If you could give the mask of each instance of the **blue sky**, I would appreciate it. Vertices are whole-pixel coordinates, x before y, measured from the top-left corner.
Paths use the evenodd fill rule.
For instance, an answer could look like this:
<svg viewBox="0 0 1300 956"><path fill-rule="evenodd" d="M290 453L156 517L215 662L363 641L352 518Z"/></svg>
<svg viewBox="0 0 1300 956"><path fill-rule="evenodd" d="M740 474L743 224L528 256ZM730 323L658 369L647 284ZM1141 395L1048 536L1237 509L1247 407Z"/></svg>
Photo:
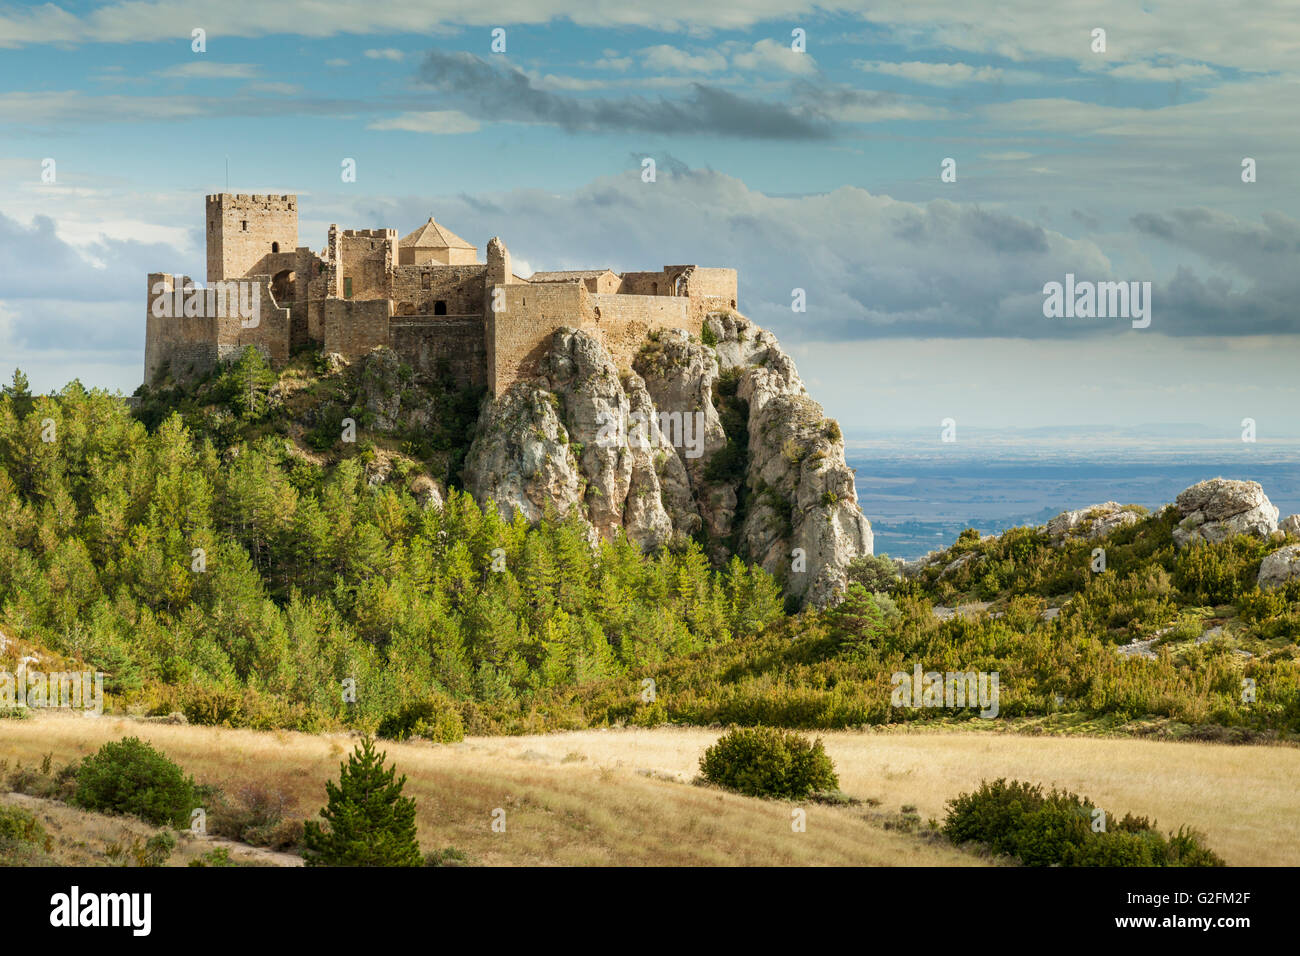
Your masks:
<svg viewBox="0 0 1300 956"><path fill-rule="evenodd" d="M753 3L723 8L669 0L644 9L614 2L410 3L182 3L160 2L0 6L0 352L5 368L21 364L41 390L72 379L131 392L141 377L146 272L202 272L203 194L227 188L240 192L297 192L303 244L322 248L328 224L410 230L431 214L481 248L492 234L507 240L518 271L601 266L630 270L691 261L740 269L742 311L781 336L813 392L849 431L935 429L945 416L985 429L1197 421L1231 435L1249 415L1264 438L1296 435L1300 237L1296 65L1300 60L1300 19L1283 3L1094 3L1081 10L1027 2L858 4ZM1152 283L1152 326L1138 331L1121 319L1045 319L1042 286L1072 273L1093 280ZM793 288L807 290L807 313L790 311ZM342 159L356 159L357 182L340 181ZM643 157L656 159L656 182L640 179ZM940 182L943 159L956 160L956 182ZM1242 182L1242 158L1255 159L1257 181ZM191 50L193 29L206 29L206 53ZM56 160L56 182L41 182L43 159ZM491 51L493 29L505 29L506 53ZM791 51L793 30L805 31L806 52ZM1094 50L1094 28L1106 30L1106 51Z"/></svg>

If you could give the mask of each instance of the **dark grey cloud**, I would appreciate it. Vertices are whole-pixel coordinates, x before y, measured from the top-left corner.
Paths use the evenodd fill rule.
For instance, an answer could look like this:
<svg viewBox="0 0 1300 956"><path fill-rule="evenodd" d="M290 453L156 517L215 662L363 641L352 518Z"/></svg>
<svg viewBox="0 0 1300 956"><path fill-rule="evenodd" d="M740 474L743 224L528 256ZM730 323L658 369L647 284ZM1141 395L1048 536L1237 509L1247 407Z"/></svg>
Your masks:
<svg viewBox="0 0 1300 956"><path fill-rule="evenodd" d="M1300 293L1300 222L1276 211L1264 211L1257 222L1216 210L1192 208L1160 213L1143 213L1132 217L1132 224L1141 234L1191 252L1215 269L1212 275L1201 277L1186 265L1180 266L1172 279L1157 289L1157 300L1176 317L1180 331L1189 334L1300 333L1300 315L1296 308Z"/></svg>
<svg viewBox="0 0 1300 956"><path fill-rule="evenodd" d="M670 135L704 134L753 139L788 140L820 140L832 137L832 125L822 109L807 103L795 106L749 98L708 84L695 83L682 99L634 97L581 97L537 88L529 76L506 63L498 66L468 52L429 51L417 74L419 79L441 93L439 108L455 108L484 121L511 121L549 124L569 132L588 131L634 131Z"/></svg>

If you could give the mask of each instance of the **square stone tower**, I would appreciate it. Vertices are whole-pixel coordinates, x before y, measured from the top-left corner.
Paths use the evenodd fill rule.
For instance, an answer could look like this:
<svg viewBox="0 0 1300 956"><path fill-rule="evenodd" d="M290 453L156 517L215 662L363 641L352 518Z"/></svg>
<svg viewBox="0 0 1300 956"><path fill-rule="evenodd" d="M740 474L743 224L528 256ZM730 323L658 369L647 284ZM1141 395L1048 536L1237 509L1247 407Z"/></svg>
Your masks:
<svg viewBox="0 0 1300 956"><path fill-rule="evenodd" d="M250 275L271 274L278 271L270 257L294 252L298 243L297 195L267 195L222 193L206 196L207 281L238 278Z"/></svg>

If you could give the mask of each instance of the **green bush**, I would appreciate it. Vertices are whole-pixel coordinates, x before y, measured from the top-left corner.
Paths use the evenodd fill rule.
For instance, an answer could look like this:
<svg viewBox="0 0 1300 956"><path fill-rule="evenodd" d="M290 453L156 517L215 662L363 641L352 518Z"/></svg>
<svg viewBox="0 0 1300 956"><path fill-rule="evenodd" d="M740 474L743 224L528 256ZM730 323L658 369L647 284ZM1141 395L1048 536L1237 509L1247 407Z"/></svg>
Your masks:
<svg viewBox="0 0 1300 956"><path fill-rule="evenodd" d="M49 855L54 843L41 824L32 813L20 807L0 805L0 867L54 866L59 862Z"/></svg>
<svg viewBox="0 0 1300 956"><path fill-rule="evenodd" d="M954 844L977 842L1030 866L1223 866L1223 861L1202 844L1203 836L1184 827L1166 839L1149 819L1128 814L1113 821L1107 831L1093 830L1094 803L1075 794L1056 790L1046 794L1039 785L1000 779L950 801L943 831Z"/></svg>
<svg viewBox="0 0 1300 956"><path fill-rule="evenodd" d="M722 736L716 744L706 750L700 764L703 777L710 782L750 796L789 798L803 798L813 793L838 790L838 777L820 739L810 742L799 733L766 727L734 728Z"/></svg>
<svg viewBox="0 0 1300 956"><path fill-rule="evenodd" d="M31 844L48 850L52 841L41 824L31 812L17 806L0 805L0 845L11 842Z"/></svg>
<svg viewBox="0 0 1300 956"><path fill-rule="evenodd" d="M868 592L889 592L899 582L900 576L897 564L886 554L866 555L853 559L846 570L848 582L861 584Z"/></svg>
<svg viewBox="0 0 1300 956"><path fill-rule="evenodd" d="M948 811L943 831L954 844L977 842L985 844L995 852L1013 856L1016 849L1016 834L1022 829L1024 818L1042 807L1044 800L1041 787L1024 782L1000 779L991 783L985 781L975 793L962 794L948 802Z"/></svg>
<svg viewBox="0 0 1300 956"><path fill-rule="evenodd" d="M230 857L228 847L218 847L191 860L187 866L192 867L233 867L237 865Z"/></svg>
<svg viewBox="0 0 1300 956"><path fill-rule="evenodd" d="M129 814L158 825L186 826L196 802L194 781L183 774L181 768L147 743L131 737L103 745L98 752L84 760L79 767L73 802L83 808L96 811Z"/></svg>
<svg viewBox="0 0 1300 956"><path fill-rule="evenodd" d="M406 777L395 779L395 767L384 768L385 753L375 751L372 740L366 738L341 766L340 783L326 782L328 805L319 814L330 827L327 831L319 821L306 821L303 841L305 863L309 866L422 866L422 860L416 836L415 800L401 796Z"/></svg>
<svg viewBox="0 0 1300 956"><path fill-rule="evenodd" d="M380 737L401 741L415 736L442 743L458 741L464 739L464 726L460 712L455 703L443 696L434 696L424 700L408 703L397 711L384 717L380 723L377 732Z"/></svg>
<svg viewBox="0 0 1300 956"><path fill-rule="evenodd" d="M433 851L425 855L423 865L427 867L458 867L470 865L470 859L464 852L450 846L439 850Z"/></svg>

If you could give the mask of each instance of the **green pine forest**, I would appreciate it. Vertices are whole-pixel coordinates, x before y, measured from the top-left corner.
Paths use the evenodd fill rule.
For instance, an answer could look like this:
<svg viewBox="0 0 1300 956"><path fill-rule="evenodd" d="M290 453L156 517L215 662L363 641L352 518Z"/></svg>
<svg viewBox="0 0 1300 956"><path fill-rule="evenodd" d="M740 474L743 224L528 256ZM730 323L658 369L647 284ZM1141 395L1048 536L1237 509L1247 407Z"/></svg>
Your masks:
<svg viewBox="0 0 1300 956"><path fill-rule="evenodd" d="M1300 585L1263 594L1253 584L1261 559L1278 544L1244 538L1175 552L1169 510L1147 515L1103 540L1052 545L1039 530L1021 527L990 540L966 531L939 562L906 581L884 557L855 561L846 600L833 610L790 613L776 579L736 557L719 568L688 538L649 555L622 539L591 547L581 520L550 515L534 527L481 507L454 485L481 396L432 385L426 401L443 412L433 439L368 429L363 407L355 445L328 438L360 389L353 370L332 371L301 360L277 376L252 351L189 388L144 388L131 400L72 383L53 396L33 396L20 372L0 398L0 628L16 641L0 664L12 669L17 646L40 654L43 670L87 668L104 671L108 710L158 716L181 712L192 723L315 731L348 727L392 737L534 732L624 723L757 724L813 729L935 721L1246 739L1300 734ZM919 662L927 670L1000 672L1000 719L985 722L969 711L890 708L890 676ZM422 507L404 479L430 472L452 484L443 507ZM276 398L283 376L295 377L310 413ZM395 462L389 481L368 481L367 464L382 454ZM1133 639L1154 640L1154 660L1116 652ZM940 617L933 608L989 601L981 613ZM1107 548L1107 571L1090 571L1091 550ZM972 551L978 555L945 575L946 564ZM1254 700L1243 699L1243 681L1253 681Z"/></svg>

